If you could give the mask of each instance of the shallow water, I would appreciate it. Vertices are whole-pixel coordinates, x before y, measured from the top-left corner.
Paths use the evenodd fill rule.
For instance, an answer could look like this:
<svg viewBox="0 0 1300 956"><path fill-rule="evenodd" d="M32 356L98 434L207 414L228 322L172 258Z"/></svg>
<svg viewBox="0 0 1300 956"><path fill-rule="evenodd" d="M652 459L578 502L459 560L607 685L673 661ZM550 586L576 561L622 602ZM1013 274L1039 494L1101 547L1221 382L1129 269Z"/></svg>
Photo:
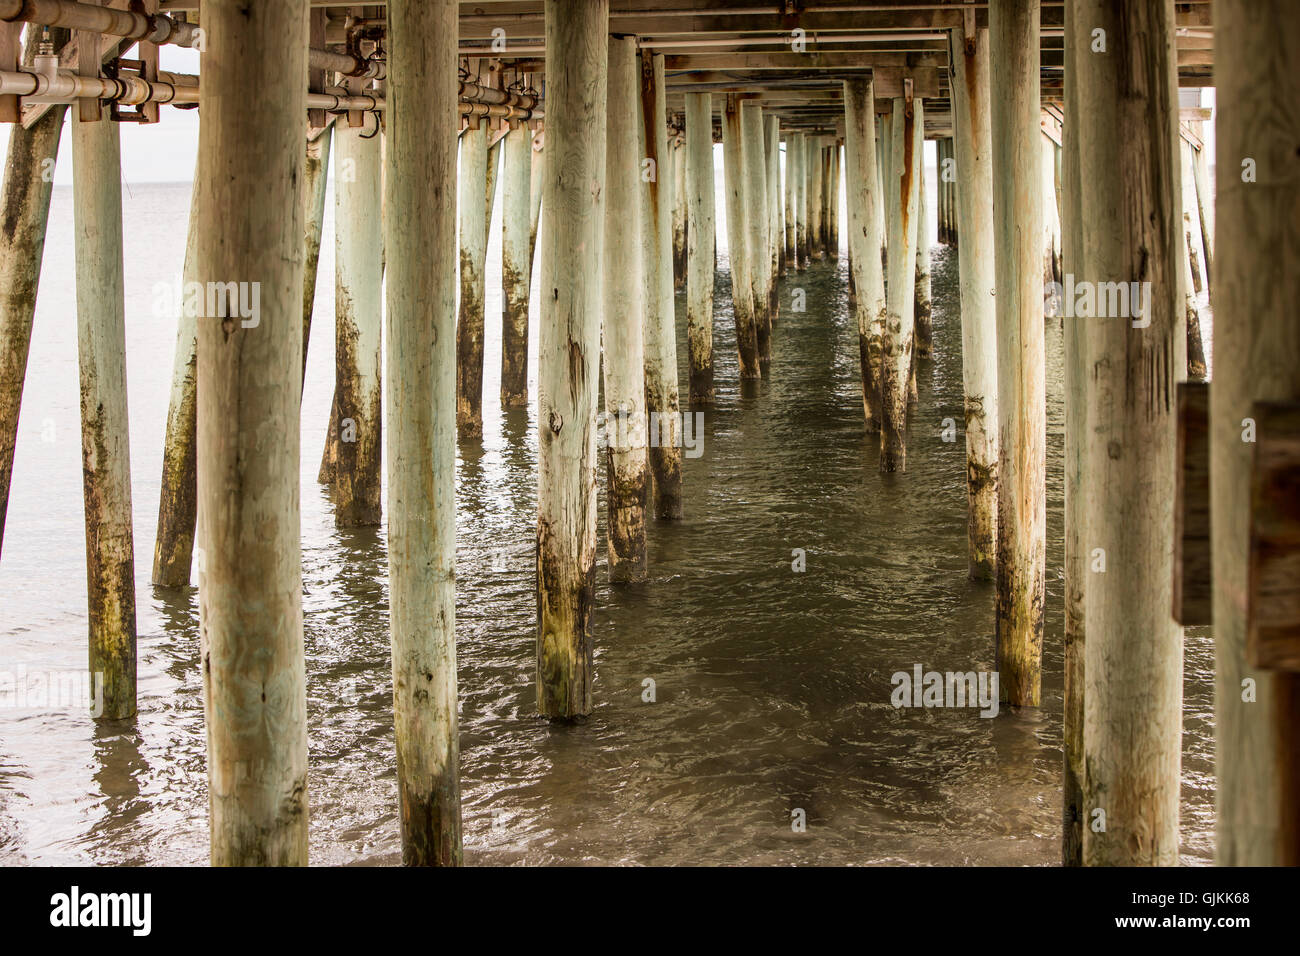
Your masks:
<svg viewBox="0 0 1300 956"><path fill-rule="evenodd" d="M535 423L532 409L501 415L498 400L500 294L490 283L484 441L462 446L458 469L458 635L465 860L469 863L1054 864L1059 857L1062 624L1062 332L1048 322L1048 595L1041 711L981 719L975 710L893 709L890 675L918 664L940 671L992 669L993 593L966 578L964 443L943 441L944 418L963 421L955 251L933 247L935 359L920 363L905 475L880 476L876 441L862 430L856 331L847 311L845 257L783 280L770 379L743 394L738 387L723 225L715 317L718 406L705 415L703 456L684 461L686 521L650 527L650 583L616 590L604 583L603 526L596 612L596 712L582 726L553 726L534 716ZM189 185L136 186L126 194L128 346L139 644L139 716L133 724L96 726L81 709L0 709L0 863L206 863L206 784L195 592L156 591L148 584L175 323L151 314L152 288L181 269ZM315 864L399 862L383 530L338 531L316 477L332 389L332 254L328 219L304 407L302 529L310 752L311 858ZM70 189L56 188L0 575L0 671L77 671L85 667L85 602ZM1206 629L1188 631L1182 830L1184 862L1208 863L1213 855L1212 645ZM678 295L679 359L685 384L684 301ZM806 290L806 312L790 311L794 287ZM792 832L794 810L805 812L807 832ZM806 571L792 571L795 548L806 552ZM643 701L645 679L654 679L655 701Z"/></svg>

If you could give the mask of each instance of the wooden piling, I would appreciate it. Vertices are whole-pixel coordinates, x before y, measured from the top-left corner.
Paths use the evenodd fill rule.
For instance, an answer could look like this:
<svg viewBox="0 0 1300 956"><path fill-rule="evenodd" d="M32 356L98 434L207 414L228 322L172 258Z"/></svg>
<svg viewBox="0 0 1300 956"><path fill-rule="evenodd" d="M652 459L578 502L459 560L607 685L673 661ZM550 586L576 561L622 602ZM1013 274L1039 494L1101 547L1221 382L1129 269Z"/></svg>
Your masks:
<svg viewBox="0 0 1300 956"><path fill-rule="evenodd" d="M97 121L73 121L74 206L78 344L89 625L89 666L93 687L103 678L103 719L125 719L136 714L136 621L126 368L119 126L105 117Z"/></svg>
<svg viewBox="0 0 1300 956"><path fill-rule="evenodd" d="M723 115L723 141L728 255L731 274L732 302L739 359L739 374L741 379L755 379L760 377L757 331L750 273L751 259L748 250L750 239L747 229L745 163L740 105L733 96L727 96Z"/></svg>
<svg viewBox="0 0 1300 956"><path fill-rule="evenodd" d="M915 291L916 358L926 358L932 356L933 350L929 224L930 219L927 175L925 171L924 154L918 162L919 179L918 195Z"/></svg>
<svg viewBox="0 0 1300 956"><path fill-rule="evenodd" d="M548 60L546 165L541 258L542 320L539 336L539 462L537 699L540 714L555 719L570 719L590 713L592 666L591 616L594 593L596 537L596 408L602 296L606 146L605 132L609 0L590 0L581 4L545 0L545 26ZM655 220L643 219L643 226L659 225ZM671 287L671 273L662 276Z"/></svg>
<svg viewBox="0 0 1300 956"><path fill-rule="evenodd" d="M807 172L807 136L802 133L796 133L791 135L787 150L787 163L793 163L793 190L795 229L795 267L798 272L805 271L809 260L808 247Z"/></svg>
<svg viewBox="0 0 1300 956"><path fill-rule="evenodd" d="M385 216L384 229L388 258L385 313L389 595L398 786L403 862L408 865L457 865L462 859L459 796L454 564L455 560L456 271L457 5L453 0L388 0L388 60L385 174L385 207L404 214Z"/></svg>
<svg viewBox="0 0 1300 956"><path fill-rule="evenodd" d="M1065 408L1064 517L1065 580L1064 585L1064 632L1062 862L1065 867L1082 865L1083 828L1089 823L1083 794L1084 764L1084 713L1085 617L1084 596L1090 569L1089 539L1084 529L1085 448L1090 437L1087 427L1087 394L1085 320L1067 317L1063 320ZM1064 12L1064 115L1061 156L1062 270L1064 275L1083 275L1083 202L1080 161L1078 82L1078 60L1082 46L1073 3L1067 3Z"/></svg>
<svg viewBox="0 0 1300 956"><path fill-rule="evenodd" d="M745 187L745 209L746 251L749 258L748 273L750 280L760 370L766 370L770 364L772 327L770 301L769 217L767 191L764 123L761 108L757 103L743 102L741 108Z"/></svg>
<svg viewBox="0 0 1300 956"><path fill-rule="evenodd" d="M644 251L645 317L644 335L646 410L650 418L649 457L655 518L679 519L683 516L680 433L681 429L672 262L672 196L667 184L657 176L642 185L642 247ZM641 52L641 91L642 149L657 171L669 172L664 55Z"/></svg>
<svg viewBox="0 0 1300 956"><path fill-rule="evenodd" d="M1186 358L1185 369L1186 378L1193 381L1203 381L1208 373L1202 336L1197 296L1199 290L1193 272L1193 265L1195 261L1194 242L1199 242L1199 234L1194 233L1190 213L1196 202L1190 145L1180 138L1182 186L1181 190L1182 222L1184 241L1180 248L1182 264L1179 277L1184 320L1184 337Z"/></svg>
<svg viewBox="0 0 1300 956"><path fill-rule="evenodd" d="M200 283L237 283L255 297L251 316L227 303L198 321L198 503L200 642L207 732L211 858L213 865L304 865L307 861L307 746L301 593L299 489L303 263L303 140L308 24L306 0L253 5L233 0L207 0L202 14L210 45L204 55L204 106L200 114L198 189L193 212L200 222L194 268Z"/></svg>
<svg viewBox="0 0 1300 956"><path fill-rule="evenodd" d="M376 526L381 522L382 394L381 367L383 257L383 208L381 136L343 123L336 132L335 160L345 172L335 183L335 304L336 430L331 438L335 446L332 494L336 527Z"/></svg>
<svg viewBox="0 0 1300 956"><path fill-rule="evenodd" d="M460 136L460 158L457 179L458 186L460 299L456 334L457 352L457 433L460 440L482 437L482 392L484 339L486 236L486 188L489 130L485 122L477 129L473 125Z"/></svg>
<svg viewBox="0 0 1300 956"><path fill-rule="evenodd" d="M1112 314L1084 320L1088 393L1084 502L1091 571L1085 590L1086 644L1084 709L1084 806L1090 815L1103 810L1105 827L1084 826L1083 859L1086 865L1172 865L1177 862L1182 700L1182 632L1172 618L1172 530L1174 526L1176 429L1175 384L1181 373L1179 274L1181 231L1173 4L1114 5L1104 0L1087 0L1076 5L1080 182L1086 186L1087 214L1082 217L1084 282L1148 283L1142 317ZM1130 51L1132 56L1086 54L1085 38L1103 29L1112 51Z"/></svg>
<svg viewBox="0 0 1300 956"><path fill-rule="evenodd" d="M953 110L955 136L952 144L957 180L955 184L956 234L970 237L959 260L968 515L968 573L973 580L992 580L995 574L996 556L999 410L998 405L997 324L995 289L992 141L990 93L990 50L988 30L982 27L969 35L959 31L954 37Z"/></svg>
<svg viewBox="0 0 1300 956"><path fill-rule="evenodd" d="M199 317L182 301L173 303L177 318L177 330L169 404L164 443L159 508L151 582L158 587L184 587L190 583L197 515L196 460L197 434L197 334ZM201 224L194 214L199 188L197 169L192 192L186 251L182 275L182 291L197 280L195 254ZM304 310L304 335L310 322L310 310Z"/></svg>
<svg viewBox="0 0 1300 956"><path fill-rule="evenodd" d="M530 290L532 271L530 252L530 207L532 191L532 132L527 126L521 125L508 131L504 139L502 167L503 188L502 243L502 334L500 400L503 408L526 407L528 403L528 349Z"/></svg>
<svg viewBox="0 0 1300 956"><path fill-rule="evenodd" d="M916 247L918 242L919 168L922 156L924 123L922 101L894 98L893 105L890 181L886 183L889 245L886 319L882 334L881 391L881 472L905 471L906 466L906 423L909 385L915 344L915 319L914 308Z"/></svg>
<svg viewBox="0 0 1300 956"><path fill-rule="evenodd" d="M831 172L827 193L829 227L828 232L828 244L830 257L838 260L840 251L839 197L841 182L841 167L840 148L838 142L833 141L829 151Z"/></svg>
<svg viewBox="0 0 1300 956"><path fill-rule="evenodd" d="M609 38L605 192L604 307L604 393L606 414L608 566L610 582L639 582L647 578L645 517L649 476L643 329L646 291L642 230L639 125L640 64L634 36Z"/></svg>
<svg viewBox="0 0 1300 956"><path fill-rule="evenodd" d="M688 212L687 240L688 250L687 308L689 376L689 397L691 406L712 405L715 400L713 378L713 296L715 277L715 196L711 99L709 93L686 93L686 187Z"/></svg>
<svg viewBox="0 0 1300 956"><path fill-rule="evenodd" d="M28 129L18 125L10 126L3 190L0 194L0 545L2 549L21 402L41 268L52 185L52 167L46 163L57 158L66 106L56 105Z"/></svg>
<svg viewBox="0 0 1300 956"><path fill-rule="evenodd" d="M857 296L855 315L857 323L865 425L868 433L879 432L879 372L881 357L881 339L887 312L883 270L879 253L883 225L880 220L877 196L881 188L876 157L874 87L871 79L844 80L845 118L845 150L850 264Z"/></svg>
<svg viewBox="0 0 1300 956"><path fill-rule="evenodd" d="M997 0L990 8L990 51L997 68L991 74L993 193L997 331L997 383L1000 414L997 557L997 657L1001 689L1011 706L1038 706L1040 698L1046 523L1045 498L1046 446L1042 272L1042 217L1039 46L1040 3L1036 0Z"/></svg>
<svg viewBox="0 0 1300 956"><path fill-rule="evenodd" d="M1217 224L1212 281L1216 348L1211 390L1210 433L1214 602L1216 779L1215 860L1221 866L1294 865L1296 723L1291 711L1300 681L1296 674L1259 668L1247 656L1248 593L1252 518L1251 477L1256 453L1254 404L1300 401L1300 339L1293 304L1300 295L1300 270L1294 238L1296 219L1296 118L1289 105L1300 99L1300 76L1292 66L1300 41L1300 20L1286 0L1219 0L1215 3L1217 122Z"/></svg>
<svg viewBox="0 0 1300 956"><path fill-rule="evenodd" d="M1196 202L1202 247L1204 252L1204 269L1206 288L1212 288L1215 231L1214 220L1214 199L1209 190L1207 162L1204 147L1193 150L1192 170L1196 196ZM1201 124L1194 124L1199 128Z"/></svg>
<svg viewBox="0 0 1300 956"><path fill-rule="evenodd" d="M825 234L824 229L825 199L824 193L825 173L825 151L820 137L813 137L808 140L808 197L807 201L809 210L808 241L810 258L819 260L825 258Z"/></svg>
<svg viewBox="0 0 1300 956"><path fill-rule="evenodd" d="M783 198L784 202L783 217L783 239L782 274L787 274L797 268L796 259L796 199L795 176L797 168L794 146L797 134L786 132L783 165Z"/></svg>
<svg viewBox="0 0 1300 956"><path fill-rule="evenodd" d="M1196 206L1196 198L1191 145L1180 136L1178 146L1182 185L1180 198L1181 210L1181 225L1188 264L1187 271L1193 284L1191 290L1193 295L1199 295L1204 288L1200 263L1200 233L1199 222L1194 228L1192 214Z"/></svg>
<svg viewBox="0 0 1300 956"><path fill-rule="evenodd" d="M328 179L334 124L331 123L307 141L303 190L305 222L304 229L305 254L303 300L303 379L305 384L305 378L311 326L313 317ZM329 435L333 434L333 421Z"/></svg>
<svg viewBox="0 0 1300 956"><path fill-rule="evenodd" d="M678 135L669 139L669 154L671 158L672 180L672 261L674 284L674 289L683 289L686 283L687 223L685 173L686 158L684 144Z"/></svg>
<svg viewBox="0 0 1300 956"><path fill-rule="evenodd" d="M769 326L775 325L779 312L779 300L777 288L783 245L782 200L779 150L780 136L780 118L775 115L767 115L764 121L765 145L765 170L767 213L767 252L769 261L765 276L767 282Z"/></svg>

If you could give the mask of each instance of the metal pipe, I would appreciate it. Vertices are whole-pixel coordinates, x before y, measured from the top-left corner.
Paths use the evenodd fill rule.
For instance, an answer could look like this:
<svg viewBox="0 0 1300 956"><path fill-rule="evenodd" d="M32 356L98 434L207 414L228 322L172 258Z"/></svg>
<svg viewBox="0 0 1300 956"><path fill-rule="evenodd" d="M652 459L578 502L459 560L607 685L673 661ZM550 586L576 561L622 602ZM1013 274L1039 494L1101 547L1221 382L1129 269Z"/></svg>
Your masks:
<svg viewBox="0 0 1300 956"><path fill-rule="evenodd" d="M161 44L192 46L198 30L197 26L162 15L150 15L66 0L0 0L0 21L33 23L44 26L57 26Z"/></svg>
<svg viewBox="0 0 1300 956"><path fill-rule="evenodd" d="M113 101L128 105L156 102L180 106L200 104L199 76L161 71L157 80L149 81L133 76L114 78L92 78L53 69L38 56L37 72L19 71L0 71L0 95L16 94L31 102L66 103L85 98ZM374 94L307 93L308 108L323 109L328 112L381 111L386 108L385 100ZM512 120L525 122L543 119L543 110L511 103L502 104L466 102L459 103L460 116ZM528 96L520 99L535 102L535 98Z"/></svg>

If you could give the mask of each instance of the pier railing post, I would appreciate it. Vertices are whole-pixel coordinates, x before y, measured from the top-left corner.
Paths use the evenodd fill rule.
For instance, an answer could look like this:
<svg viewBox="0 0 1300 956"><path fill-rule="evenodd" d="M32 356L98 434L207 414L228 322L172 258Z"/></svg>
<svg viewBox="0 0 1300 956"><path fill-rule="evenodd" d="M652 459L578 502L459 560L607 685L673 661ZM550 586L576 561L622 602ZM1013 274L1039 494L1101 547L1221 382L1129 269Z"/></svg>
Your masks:
<svg viewBox="0 0 1300 956"><path fill-rule="evenodd" d="M645 517L649 476L643 340L646 289L642 235L638 97L640 90L640 69L635 37L610 37L609 50L606 143L604 305L604 393L606 410L608 569L611 582L639 582L647 578Z"/></svg>
<svg viewBox="0 0 1300 956"><path fill-rule="evenodd" d="M74 203L78 344L89 623L89 657L92 686L102 678L104 719L131 718L136 712L136 618L125 345L125 311L119 126L105 115L100 120L73 120Z"/></svg>
<svg viewBox="0 0 1300 956"><path fill-rule="evenodd" d="M1088 437L1083 485L1089 575L1085 589L1084 801L1083 860L1086 865L1173 865L1178 860L1182 695L1182 631L1173 619L1173 538L1176 473L1177 384L1185 369L1180 286L1182 232L1177 134L1178 111L1172 4L1115 5L1104 0L1080 0L1074 10L1081 183L1086 186L1087 208L1082 220L1083 274L1073 283L1097 290L1095 316L1072 319L1085 323ZM1111 54L1092 52L1093 37L1103 30ZM1105 288L1131 290L1128 308ZM1092 825L1100 809L1105 827Z"/></svg>
<svg viewBox="0 0 1300 956"><path fill-rule="evenodd" d="M713 366L713 297L715 278L715 195L711 96L705 93L686 93L686 187L688 210L687 243L687 303L689 376L689 397L691 406L710 405L714 402Z"/></svg>
<svg viewBox="0 0 1300 956"><path fill-rule="evenodd" d="M1045 501L1046 451L1042 239L1042 134L1040 125L1039 0L995 0L990 9L991 80L994 232L997 330L997 371L999 424L996 638L1000 687L1012 706L1038 706L1040 698L1045 559L1046 513Z"/></svg>
<svg viewBox="0 0 1300 956"><path fill-rule="evenodd" d="M308 24L306 0L254 5L228 0L208 0L203 11L208 44L203 56L204 106L200 114L198 186L193 210L200 223L195 254L196 282L226 290L225 301L212 302L198 322L198 504L200 638L208 745L211 857L213 865L304 865L307 861L307 754L299 498L303 259L303 131Z"/></svg>
<svg viewBox="0 0 1300 956"><path fill-rule="evenodd" d="M539 713L552 719L570 719L589 714L592 708L592 620L596 545L596 409L601 327L606 155L605 131L608 55L608 0L575 3L545 0L546 48L552 53L547 85L547 134L541 260L542 320L539 335L539 468L537 562L538 579L537 696ZM581 259L572 253L575 249L588 250ZM671 273L666 278L671 302Z"/></svg>

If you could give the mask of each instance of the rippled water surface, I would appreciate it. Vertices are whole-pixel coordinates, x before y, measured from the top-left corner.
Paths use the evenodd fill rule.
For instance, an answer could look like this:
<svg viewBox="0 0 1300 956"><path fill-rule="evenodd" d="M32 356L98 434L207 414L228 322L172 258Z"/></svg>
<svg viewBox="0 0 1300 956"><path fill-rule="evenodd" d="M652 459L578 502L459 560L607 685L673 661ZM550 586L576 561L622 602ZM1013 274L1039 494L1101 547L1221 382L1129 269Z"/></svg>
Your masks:
<svg viewBox="0 0 1300 956"><path fill-rule="evenodd" d="M1062 650L1062 335L1048 322L1048 594L1042 710L983 719L973 710L894 710L889 676L918 663L935 670L992 669L992 591L966 579L964 443L942 441L944 418L963 421L955 251L934 246L935 359L920 363L906 475L880 476L876 442L862 429L856 332L846 307L846 257L784 279L770 378L744 394L739 390L722 226L714 336L719 403L705 415L704 455L684 462L686 521L650 527L648 585L616 589L604 584L603 529L596 612L596 712L581 726L552 726L534 716L535 412L498 409L500 289L489 289L484 441L461 446L458 467L458 635L465 860L469 863L1054 864L1059 858ZM136 186L126 195L128 344L140 671L138 720L98 727L80 710L0 709L0 863L206 863L206 784L195 592L167 593L148 585L175 323L151 314L152 287L180 271L190 186ZM328 220L303 417L302 528L310 751L311 857L316 864L399 862L383 530L336 531L327 496L315 480L332 392L332 259ZM70 189L56 191L0 573L0 671L84 669L86 620ZM1203 864L1212 858L1212 647L1206 630L1187 631L1183 860ZM684 301L679 294L679 358L685 387ZM806 290L806 312L790 311L794 287ZM792 810L806 811L807 833L792 832ZM794 549L806 552L806 572L791 570ZM655 681L656 701L642 701L645 678Z"/></svg>

